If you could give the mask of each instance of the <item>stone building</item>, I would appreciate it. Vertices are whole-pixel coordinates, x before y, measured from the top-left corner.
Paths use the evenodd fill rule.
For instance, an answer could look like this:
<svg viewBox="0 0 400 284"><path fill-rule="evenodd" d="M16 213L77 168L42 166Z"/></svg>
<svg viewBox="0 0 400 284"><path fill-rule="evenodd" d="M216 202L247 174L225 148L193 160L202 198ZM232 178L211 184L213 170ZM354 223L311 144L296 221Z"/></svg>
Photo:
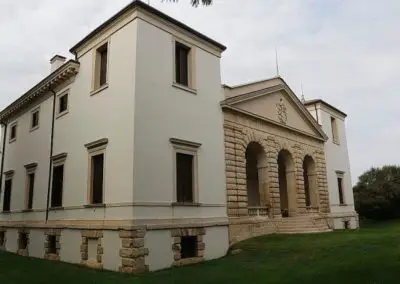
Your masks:
<svg viewBox="0 0 400 284"><path fill-rule="evenodd" d="M235 87L221 86L220 61L224 46L140 1L133 1L71 48L74 59L69 60L59 55L52 57L50 74L0 113L2 128L0 191L0 248L23 255L81 264L89 267L134 273L199 262L224 256L231 243L259 234L315 231L327 231L346 222L348 227L357 227L357 216L351 203L332 207L330 195L336 189L329 184L331 175L327 175L327 169L335 169L344 181L340 201L352 202L352 192L347 179L350 175L345 141L335 144L346 158L337 160L330 167L325 150L329 141L324 124L330 119L316 120L312 111L305 108L315 108L318 115L333 113L337 116L337 129L344 131L344 116L320 101L304 105L280 77Z"/></svg>

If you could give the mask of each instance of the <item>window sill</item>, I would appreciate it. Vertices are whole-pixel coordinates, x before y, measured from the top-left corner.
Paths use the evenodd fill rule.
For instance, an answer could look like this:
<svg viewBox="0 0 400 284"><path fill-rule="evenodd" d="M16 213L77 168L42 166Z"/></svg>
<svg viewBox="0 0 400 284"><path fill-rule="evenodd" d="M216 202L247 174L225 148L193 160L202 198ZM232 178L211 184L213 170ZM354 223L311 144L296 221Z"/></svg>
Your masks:
<svg viewBox="0 0 400 284"><path fill-rule="evenodd" d="M33 212L33 209L26 209L22 210L22 213L26 213Z"/></svg>
<svg viewBox="0 0 400 284"><path fill-rule="evenodd" d="M86 208L104 208L107 206L104 204L88 204L83 206Z"/></svg>
<svg viewBox="0 0 400 284"><path fill-rule="evenodd" d="M68 112L70 111L66 110L62 112L57 114L56 116L56 120L57 119L67 114L68 114Z"/></svg>
<svg viewBox="0 0 400 284"><path fill-rule="evenodd" d="M339 146L340 146L340 142L336 140L333 140L333 143Z"/></svg>
<svg viewBox="0 0 400 284"><path fill-rule="evenodd" d="M108 87L109 86L107 82L106 84L100 87L95 90L91 91L90 95L92 96L99 93L108 88Z"/></svg>
<svg viewBox="0 0 400 284"><path fill-rule="evenodd" d="M32 132L38 129L39 129L39 125L36 126L31 128L30 127L30 132Z"/></svg>
<svg viewBox="0 0 400 284"><path fill-rule="evenodd" d="M64 207L60 206L61 207L50 207L49 210L54 211L59 211L64 210Z"/></svg>
<svg viewBox="0 0 400 284"><path fill-rule="evenodd" d="M10 139L9 142L10 143L12 143L16 141L16 138L12 138L14 139Z"/></svg>
<svg viewBox="0 0 400 284"><path fill-rule="evenodd" d="M184 202L175 202L171 204L173 205L171 206L176 207L199 207L203 204L200 203L196 203Z"/></svg>
<svg viewBox="0 0 400 284"><path fill-rule="evenodd" d="M197 90L191 88L187 86L182 85L178 83L174 82L172 85L173 87L189 92L193 94L197 94Z"/></svg>
<svg viewBox="0 0 400 284"><path fill-rule="evenodd" d="M11 211L2 211L2 214L11 214Z"/></svg>
<svg viewBox="0 0 400 284"><path fill-rule="evenodd" d="M340 208L341 207L349 206L347 204L339 204Z"/></svg>

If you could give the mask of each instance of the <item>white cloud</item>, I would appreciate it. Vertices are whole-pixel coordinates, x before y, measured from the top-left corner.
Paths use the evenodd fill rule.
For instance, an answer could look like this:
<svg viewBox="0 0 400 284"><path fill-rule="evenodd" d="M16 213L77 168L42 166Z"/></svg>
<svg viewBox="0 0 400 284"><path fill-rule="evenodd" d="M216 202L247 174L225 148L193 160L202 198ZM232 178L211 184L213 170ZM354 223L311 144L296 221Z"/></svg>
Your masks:
<svg viewBox="0 0 400 284"><path fill-rule="evenodd" d="M384 2L355 0L345 1L293 0L289 1L271 0L215 0L214 6L193 8L188 4L190 0L181 0L178 4L164 3L160 0L151 0L152 5L192 27L224 44L228 47L222 58L222 78L225 83L235 84L275 75L275 46L278 47L281 73L295 91L299 92L302 81L307 99L321 98L348 113L347 131L353 179L371 166L400 161L400 153L397 149L400 142L398 127L400 104L400 82L398 78L400 71L400 35L398 31L399 23L400 1L388 0ZM0 107L4 107L48 73L48 60L56 53L68 54L67 50L94 28L131 1L125 0L88 0L82 1L22 0L0 2L0 32L2 39L0 46L0 84L2 88Z"/></svg>

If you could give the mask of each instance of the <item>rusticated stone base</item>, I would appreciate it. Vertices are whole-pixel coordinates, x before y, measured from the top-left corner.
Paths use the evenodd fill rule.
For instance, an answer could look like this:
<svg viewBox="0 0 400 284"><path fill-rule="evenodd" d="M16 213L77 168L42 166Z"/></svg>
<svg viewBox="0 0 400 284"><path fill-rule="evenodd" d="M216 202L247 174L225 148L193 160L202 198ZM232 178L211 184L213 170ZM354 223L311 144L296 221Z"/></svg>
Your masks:
<svg viewBox="0 0 400 284"><path fill-rule="evenodd" d="M45 253L44 257L45 259L58 261L60 260L60 256L59 255L61 246L60 242L61 234L61 229L55 229L51 228L53 229L46 229L44 233L45 235L45 243L44 245L45 249ZM55 248L51 248L51 245L50 240L52 237L55 238Z"/></svg>
<svg viewBox="0 0 400 284"><path fill-rule="evenodd" d="M133 273L133 274L146 272L149 270L147 265L145 263L145 256L149 255L149 250L144 247L144 239L146 232L146 228L137 228L139 229L127 230L123 230L119 231L119 235L121 240L121 250L120 248L121 265L119 268L119 272L129 273Z"/></svg>
<svg viewBox="0 0 400 284"><path fill-rule="evenodd" d="M18 247L17 254L23 256L29 256L29 249L28 251L30 241L29 240L29 234L30 230L26 228L19 228L18 231ZM24 234L26 234L26 247L23 247L23 243L22 236Z"/></svg>
<svg viewBox="0 0 400 284"><path fill-rule="evenodd" d="M172 266L182 266L202 262L205 260L204 256L205 244L204 242L205 228L184 228L182 229L177 229L171 230L171 236L173 237L173 241L172 250L174 254L174 261ZM186 236L193 236L197 237L197 253L196 257L190 258L182 258L181 251L181 247L182 237Z"/></svg>
<svg viewBox="0 0 400 284"><path fill-rule="evenodd" d="M103 232L102 230L83 230L85 231L81 231L82 240L81 249L80 247L81 255L81 264L88 267L96 269L103 269L103 267L102 257L104 250L102 244ZM89 247L88 243L90 239L98 241L97 242L97 252L96 259L89 259Z"/></svg>
<svg viewBox="0 0 400 284"><path fill-rule="evenodd" d="M276 228L275 223L267 219L263 220L258 220L253 217L244 218L246 217L242 217L240 218L231 218L230 220L231 224L229 226L229 243L232 244L251 238L263 235L271 234L276 233Z"/></svg>

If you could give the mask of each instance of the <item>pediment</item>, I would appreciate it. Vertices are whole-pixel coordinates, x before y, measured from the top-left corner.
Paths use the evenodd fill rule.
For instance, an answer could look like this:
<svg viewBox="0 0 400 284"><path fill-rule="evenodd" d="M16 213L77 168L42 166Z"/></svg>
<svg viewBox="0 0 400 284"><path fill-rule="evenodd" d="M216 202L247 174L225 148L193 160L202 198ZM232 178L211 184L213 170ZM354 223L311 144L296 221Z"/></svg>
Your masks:
<svg viewBox="0 0 400 284"><path fill-rule="evenodd" d="M258 91L253 85L250 93L244 93L238 96L232 97L224 101L223 103L249 114L253 114L254 116L261 117L273 122L276 124L288 127L313 136L326 140L327 138L323 131L298 98L282 80L283 83L266 88L265 89L262 85Z"/></svg>

